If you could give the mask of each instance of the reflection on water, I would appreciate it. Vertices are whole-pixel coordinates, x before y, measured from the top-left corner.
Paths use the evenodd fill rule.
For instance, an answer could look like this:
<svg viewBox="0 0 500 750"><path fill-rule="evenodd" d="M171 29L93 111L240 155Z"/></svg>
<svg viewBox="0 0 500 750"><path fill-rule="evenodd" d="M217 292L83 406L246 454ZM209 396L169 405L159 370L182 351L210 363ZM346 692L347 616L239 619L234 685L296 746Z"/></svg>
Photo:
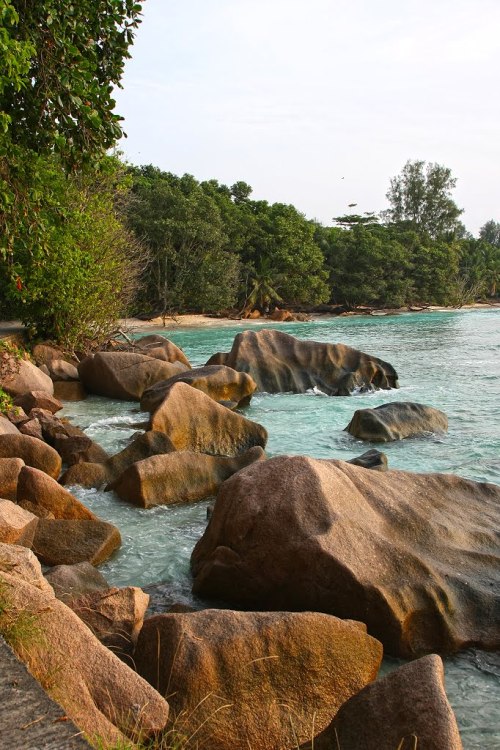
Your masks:
<svg viewBox="0 0 500 750"><path fill-rule="evenodd" d="M304 453L319 458L353 458L374 445L357 440L344 431L355 410L397 400L421 402L439 408L449 416L449 432L445 435L430 435L383 445L391 467L416 471L439 471L456 473L474 480L500 483L500 311L466 311L441 313L339 318L312 323L271 325L301 338L321 341L342 342L391 362L399 373L401 389L331 399L318 393L296 394L257 394L244 415L263 424L269 431L268 455ZM144 585L164 581L173 600L191 602L189 560L192 549L206 526L206 502L190 506L164 507L142 510L124 504L113 494L75 488L75 492L95 513L117 525L123 536L122 548L100 570L115 585ZM500 750L500 673L498 656L469 651L446 661L447 691L458 718L465 750ZM69 403L63 412L112 454L123 448L147 417L135 403L113 401L92 396L84 402ZM235 334L246 328L243 323L212 328L159 331L183 348L193 364L202 365L216 351L229 351ZM387 660L386 670L394 666L395 660Z"/></svg>

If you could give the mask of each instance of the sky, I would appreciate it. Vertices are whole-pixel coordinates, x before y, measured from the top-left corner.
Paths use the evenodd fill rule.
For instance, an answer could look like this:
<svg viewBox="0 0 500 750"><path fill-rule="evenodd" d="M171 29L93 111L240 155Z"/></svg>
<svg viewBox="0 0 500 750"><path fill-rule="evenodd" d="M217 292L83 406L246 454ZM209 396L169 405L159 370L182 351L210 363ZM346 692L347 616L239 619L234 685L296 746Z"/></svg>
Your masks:
<svg viewBox="0 0 500 750"><path fill-rule="evenodd" d="M458 183L452 197L464 211L462 220L474 236L488 219L500 220L500 0L175 0L144 0L142 20L123 79L123 90L116 90L117 112L123 116L127 137L119 144L128 162L153 165L179 175L188 172L200 180L215 179L228 186L241 179L253 186L252 198L292 204L309 218L331 225L333 217L353 210L358 213L384 210L391 177L398 175L407 161L418 159L448 166Z"/></svg>

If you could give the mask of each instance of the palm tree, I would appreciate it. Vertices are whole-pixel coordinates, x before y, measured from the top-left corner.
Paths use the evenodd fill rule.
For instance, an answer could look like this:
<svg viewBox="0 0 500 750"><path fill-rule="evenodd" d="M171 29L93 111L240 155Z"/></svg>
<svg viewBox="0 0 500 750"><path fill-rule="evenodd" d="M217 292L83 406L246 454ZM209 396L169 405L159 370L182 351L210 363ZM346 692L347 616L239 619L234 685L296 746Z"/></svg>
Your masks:
<svg viewBox="0 0 500 750"><path fill-rule="evenodd" d="M251 272L250 289L243 306L243 311L249 311L256 307L267 312L270 306L274 302L281 302L283 301L277 290L282 280L281 275L272 270L269 259L264 257L259 263L259 267Z"/></svg>

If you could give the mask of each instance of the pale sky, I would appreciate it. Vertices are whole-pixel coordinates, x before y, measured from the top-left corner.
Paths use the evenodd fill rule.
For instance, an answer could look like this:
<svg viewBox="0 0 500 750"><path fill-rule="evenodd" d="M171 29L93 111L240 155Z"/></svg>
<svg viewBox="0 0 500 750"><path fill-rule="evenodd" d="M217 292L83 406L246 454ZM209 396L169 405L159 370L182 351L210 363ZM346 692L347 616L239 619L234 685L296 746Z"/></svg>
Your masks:
<svg viewBox="0 0 500 750"><path fill-rule="evenodd" d="M390 178L399 173L409 158L447 165L458 180L454 198L465 211L461 219L474 235L488 219L500 220L500 0L208 0L145 0L141 25L126 69L122 91L116 91L117 112L124 116L128 138L119 146L132 164L151 164L176 174L190 173L200 180L215 178L228 186L241 179L253 186L253 198L294 204L306 216L330 225L333 216L348 212L348 203L357 203L356 213L385 209Z"/></svg>

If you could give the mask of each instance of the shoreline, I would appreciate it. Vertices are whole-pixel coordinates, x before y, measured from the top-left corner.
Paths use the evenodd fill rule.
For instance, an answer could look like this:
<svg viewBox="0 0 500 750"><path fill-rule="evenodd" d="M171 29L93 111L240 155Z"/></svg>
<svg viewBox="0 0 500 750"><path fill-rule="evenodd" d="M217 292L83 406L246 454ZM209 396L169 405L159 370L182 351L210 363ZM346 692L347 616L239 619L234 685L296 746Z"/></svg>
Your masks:
<svg viewBox="0 0 500 750"><path fill-rule="evenodd" d="M147 320L141 320L137 318L124 318L119 321L120 326L125 332L163 330L174 330L201 327L226 327L234 325L250 326L266 324L270 326L283 323L266 317L254 318L242 318L214 317L199 313L201 314L180 314L166 318L165 327L161 316ZM362 308L358 311L354 311L337 315L329 313L310 313L310 322L347 317L372 317L418 313L450 312L486 310L500 310L500 303L476 303L459 307L430 306L422 309L409 310L405 308L382 308L368 311ZM305 321L286 321L288 323L303 322Z"/></svg>

